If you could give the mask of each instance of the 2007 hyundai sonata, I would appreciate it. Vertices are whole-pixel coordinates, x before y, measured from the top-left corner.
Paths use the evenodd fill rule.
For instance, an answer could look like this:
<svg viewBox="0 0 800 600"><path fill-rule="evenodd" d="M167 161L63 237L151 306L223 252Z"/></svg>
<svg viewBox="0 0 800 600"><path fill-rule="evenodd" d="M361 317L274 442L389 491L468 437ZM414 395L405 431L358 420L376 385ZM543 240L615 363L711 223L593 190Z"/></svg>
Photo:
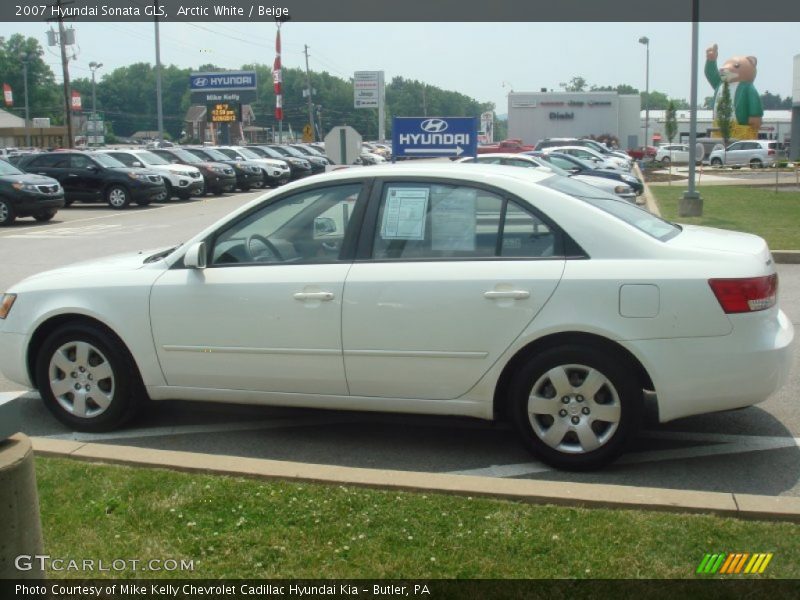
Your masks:
<svg viewBox="0 0 800 600"><path fill-rule="evenodd" d="M177 248L109 258L41 273L18 284L3 297L0 313L0 367L9 379L37 389L54 416L77 430L100 431L123 425L146 399L182 399L511 419L529 448L546 463L568 469L594 469L616 458L637 430L645 389L655 391L660 421L753 405L781 387L789 372L793 327L776 303L778 280L766 242L754 235L671 223L585 184L552 174L497 166L430 164L345 170L291 184L255 200Z"/></svg>

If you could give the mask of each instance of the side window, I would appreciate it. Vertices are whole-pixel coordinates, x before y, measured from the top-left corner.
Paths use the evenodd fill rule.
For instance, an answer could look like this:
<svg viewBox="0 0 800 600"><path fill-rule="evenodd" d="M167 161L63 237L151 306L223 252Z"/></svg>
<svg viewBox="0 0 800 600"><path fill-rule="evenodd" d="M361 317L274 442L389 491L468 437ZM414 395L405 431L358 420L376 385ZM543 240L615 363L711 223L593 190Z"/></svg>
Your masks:
<svg viewBox="0 0 800 600"><path fill-rule="evenodd" d="M434 184L404 184L397 183L384 186L374 239L372 257L377 260L396 260L509 257L550 257L555 255L556 235L540 220L514 203L492 192L465 186Z"/></svg>
<svg viewBox="0 0 800 600"><path fill-rule="evenodd" d="M70 163L70 167L74 169L85 169L93 165L93 161L87 157L83 155L79 154L71 155Z"/></svg>
<svg viewBox="0 0 800 600"><path fill-rule="evenodd" d="M53 153L51 154L44 154L37 157L29 164L29 168L39 167L42 168L67 168L69 165L69 154L63 153Z"/></svg>
<svg viewBox="0 0 800 600"><path fill-rule="evenodd" d="M519 159L506 159L504 163L511 166L531 168L536 168L538 165L532 162Z"/></svg>
<svg viewBox="0 0 800 600"><path fill-rule="evenodd" d="M501 159L497 157L483 157L476 159L477 160L475 161L481 164L499 164L501 163ZM468 161L471 162L473 161Z"/></svg>
<svg viewBox="0 0 800 600"><path fill-rule="evenodd" d="M728 147L728 151L733 151L745 149L742 147L744 146L742 142L737 142Z"/></svg>
<svg viewBox="0 0 800 600"><path fill-rule="evenodd" d="M337 261L362 184L349 184L330 187L317 188L283 198L248 215L219 232L214 241L210 261L213 266L280 263L324 263Z"/></svg>

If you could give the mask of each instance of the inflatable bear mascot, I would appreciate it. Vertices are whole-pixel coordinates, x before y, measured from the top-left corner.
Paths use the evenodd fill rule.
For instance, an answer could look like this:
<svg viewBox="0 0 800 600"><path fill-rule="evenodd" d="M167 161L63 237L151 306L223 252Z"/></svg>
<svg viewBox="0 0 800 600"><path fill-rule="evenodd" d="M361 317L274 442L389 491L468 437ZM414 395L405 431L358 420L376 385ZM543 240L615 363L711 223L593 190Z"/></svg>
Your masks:
<svg viewBox="0 0 800 600"><path fill-rule="evenodd" d="M717 116L717 105L722 93L723 82L727 81L734 110L734 125L731 132L731 137L738 139L757 139L762 120L763 111L759 95L753 83L756 76L757 59L752 56L734 56L727 60L721 68L717 68L718 46L715 44L707 49L706 56L705 74L708 81L715 90L714 101L714 127L718 129Z"/></svg>

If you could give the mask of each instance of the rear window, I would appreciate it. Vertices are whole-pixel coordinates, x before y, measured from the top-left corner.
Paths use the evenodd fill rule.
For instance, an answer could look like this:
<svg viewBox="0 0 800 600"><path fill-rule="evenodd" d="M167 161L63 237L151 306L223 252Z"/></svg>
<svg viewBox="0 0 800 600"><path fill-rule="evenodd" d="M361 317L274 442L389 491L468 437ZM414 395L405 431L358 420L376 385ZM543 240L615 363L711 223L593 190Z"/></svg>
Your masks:
<svg viewBox="0 0 800 600"><path fill-rule="evenodd" d="M666 241L677 235L681 230L679 226L664 220L637 206L588 184L570 178L555 176L539 182L543 185L581 200L631 225L641 231L661 241Z"/></svg>

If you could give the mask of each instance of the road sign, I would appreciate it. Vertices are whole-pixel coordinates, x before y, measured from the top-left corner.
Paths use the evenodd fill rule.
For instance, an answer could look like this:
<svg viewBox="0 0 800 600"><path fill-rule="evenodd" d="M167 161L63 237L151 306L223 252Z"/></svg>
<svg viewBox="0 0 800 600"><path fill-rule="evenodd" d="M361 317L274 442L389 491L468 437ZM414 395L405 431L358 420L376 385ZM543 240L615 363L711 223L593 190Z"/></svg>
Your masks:
<svg viewBox="0 0 800 600"><path fill-rule="evenodd" d="M444 157L477 156L477 146L478 119L473 117L393 117L392 140L393 157Z"/></svg>
<svg viewBox="0 0 800 600"><path fill-rule="evenodd" d="M333 128L325 137L325 154L338 165L351 165L361 156L362 137L356 130L349 126L339 126Z"/></svg>
<svg viewBox="0 0 800 600"><path fill-rule="evenodd" d="M313 142L313 130L310 124L306 124L303 128L303 137L302 135L303 142Z"/></svg>

